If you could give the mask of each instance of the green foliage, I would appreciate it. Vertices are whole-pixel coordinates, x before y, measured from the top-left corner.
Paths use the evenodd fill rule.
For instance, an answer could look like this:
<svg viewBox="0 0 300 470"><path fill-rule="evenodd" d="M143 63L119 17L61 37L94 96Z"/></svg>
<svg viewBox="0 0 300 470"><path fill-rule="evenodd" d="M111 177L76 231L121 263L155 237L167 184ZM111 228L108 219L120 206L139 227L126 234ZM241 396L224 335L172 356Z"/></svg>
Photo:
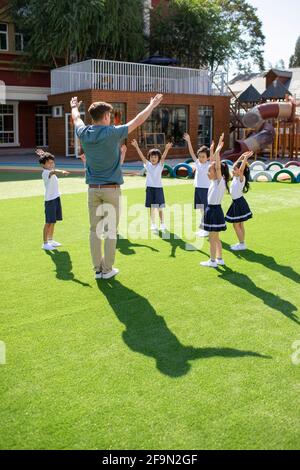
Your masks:
<svg viewBox="0 0 300 470"><path fill-rule="evenodd" d="M177 57L183 65L191 67L208 66L214 71L229 60L236 60L240 67L249 59L263 70L263 53L264 37L262 31L262 24L256 14L256 10L244 0L170 0L167 8L161 4L159 8L153 11L152 16L153 25L151 41L151 52L158 51L163 54Z"/></svg>
<svg viewBox="0 0 300 470"><path fill-rule="evenodd" d="M95 283L92 273L88 238L89 225L86 207L86 187L78 178L60 180L65 221L56 226L55 237L65 245L51 255L41 251L41 233L43 221L43 181L3 182L4 173L0 171L0 242L1 246L0 309L0 339L7 344L7 364L0 367L0 449L88 449L186 449L299 449L300 433L299 383L300 365L292 364L293 344L299 340L300 300L299 284L300 186L275 183L254 183L247 198L255 216L246 226L249 251L232 253L228 245L237 241L232 227L222 234L226 267L204 270L198 263L209 258L209 244L206 240L199 251L186 251L184 237L172 222L170 230L179 236L171 239L119 240L116 262L122 273L115 281ZM165 187L168 204L190 204L193 200L192 182L174 183ZM144 188L124 189L129 211L144 201ZM226 211L232 200L227 194L223 206ZM15 199L6 199L13 187L16 192ZM18 178L30 178L28 173L17 173ZM69 184L71 194L66 194L65 184ZM72 194L82 185L82 194ZM127 177L126 188L131 183L133 177ZM137 215L133 210L131 220Z"/></svg>
<svg viewBox="0 0 300 470"><path fill-rule="evenodd" d="M300 36L299 36L296 43L295 50L294 54L291 56L289 65L291 68L300 67Z"/></svg>
<svg viewBox="0 0 300 470"><path fill-rule="evenodd" d="M12 10L14 19L20 28L30 36L27 48L30 64L41 63L52 64L56 66L63 61L66 65L75 61L81 61L90 57L105 59L128 60L136 60L143 56L144 48L142 2L141 0L90 0L49 0L42 1L36 0L13 0Z"/></svg>

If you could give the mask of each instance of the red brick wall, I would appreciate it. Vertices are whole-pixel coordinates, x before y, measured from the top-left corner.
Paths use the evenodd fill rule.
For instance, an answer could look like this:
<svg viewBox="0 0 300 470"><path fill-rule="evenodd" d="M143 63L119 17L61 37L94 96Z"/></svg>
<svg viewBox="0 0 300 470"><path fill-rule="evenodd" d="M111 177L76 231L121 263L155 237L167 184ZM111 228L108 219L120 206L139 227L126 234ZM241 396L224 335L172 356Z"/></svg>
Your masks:
<svg viewBox="0 0 300 470"><path fill-rule="evenodd" d="M0 66L0 79L8 86L45 87L50 88L51 84L50 83L50 72L35 72L30 74L19 71L7 70L3 70L3 63Z"/></svg>
<svg viewBox="0 0 300 470"><path fill-rule="evenodd" d="M35 112L37 103L33 102L25 102L19 101L19 140L22 148L33 148L36 146L35 127Z"/></svg>
<svg viewBox="0 0 300 470"><path fill-rule="evenodd" d="M230 97L174 94L165 94L163 103L167 105L181 105L188 106L189 110L188 125L193 145L197 149L198 115L198 106L214 106L214 138L216 141L221 133L225 131L225 141L227 149L229 144L229 134L230 112L229 107ZM125 103L127 108L126 116L128 121L134 118L138 112L138 104L149 102L154 93L115 92L96 90L85 90L87 91L72 93L78 95L79 99L84 101L87 110L92 101L101 101ZM65 155L65 123L64 119L49 119L49 139L50 151L59 155ZM66 113L70 109L69 104L72 94L69 93L57 95L49 96L49 105L64 105ZM175 148L170 151L169 158L189 156L187 148ZM129 144L128 149L128 160L137 160L137 156L135 151ZM137 138L137 130L129 136L129 143L133 138ZM88 123L88 116L85 122Z"/></svg>

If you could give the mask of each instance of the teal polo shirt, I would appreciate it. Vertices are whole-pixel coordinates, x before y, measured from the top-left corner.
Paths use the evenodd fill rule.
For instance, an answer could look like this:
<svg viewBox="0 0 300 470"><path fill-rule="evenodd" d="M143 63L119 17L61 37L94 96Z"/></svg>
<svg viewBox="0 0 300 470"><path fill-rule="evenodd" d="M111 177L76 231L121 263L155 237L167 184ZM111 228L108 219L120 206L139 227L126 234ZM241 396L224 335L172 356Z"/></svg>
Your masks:
<svg viewBox="0 0 300 470"><path fill-rule="evenodd" d="M122 141L128 137L128 125L114 126L106 126L98 125L82 126L76 127L76 133L80 141L86 157L86 183L99 185L104 184L115 184L122 185L124 182L122 174L120 159L120 146Z"/></svg>

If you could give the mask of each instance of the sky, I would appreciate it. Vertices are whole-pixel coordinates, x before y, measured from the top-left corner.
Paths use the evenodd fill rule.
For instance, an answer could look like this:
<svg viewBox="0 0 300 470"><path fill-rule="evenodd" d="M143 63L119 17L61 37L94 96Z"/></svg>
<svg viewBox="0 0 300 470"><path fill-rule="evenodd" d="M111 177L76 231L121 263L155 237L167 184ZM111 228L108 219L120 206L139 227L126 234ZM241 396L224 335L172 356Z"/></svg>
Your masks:
<svg viewBox="0 0 300 470"><path fill-rule="evenodd" d="M258 9L257 13L263 24L263 31L266 38L265 52L266 68L268 65L269 61L274 67L279 60L283 59L288 69L290 56L294 53L296 41L300 34L300 0L246 0L252 5Z"/></svg>

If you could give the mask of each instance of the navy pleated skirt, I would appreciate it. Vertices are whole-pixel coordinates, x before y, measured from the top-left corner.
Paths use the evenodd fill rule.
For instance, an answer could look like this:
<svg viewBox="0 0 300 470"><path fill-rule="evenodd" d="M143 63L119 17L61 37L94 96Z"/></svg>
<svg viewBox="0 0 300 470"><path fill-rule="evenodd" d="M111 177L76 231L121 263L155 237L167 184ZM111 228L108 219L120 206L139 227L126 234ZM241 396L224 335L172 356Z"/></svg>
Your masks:
<svg viewBox="0 0 300 470"><path fill-rule="evenodd" d="M208 206L205 211L204 218L201 224L201 228L206 231L209 232L218 232L225 231L228 229L227 228L223 211L221 205L208 205Z"/></svg>
<svg viewBox="0 0 300 470"><path fill-rule="evenodd" d="M229 223L233 223L231 224L245 222L253 217L253 215L249 206L245 198L241 196L241 198L234 200L233 201L226 215L225 220Z"/></svg>

